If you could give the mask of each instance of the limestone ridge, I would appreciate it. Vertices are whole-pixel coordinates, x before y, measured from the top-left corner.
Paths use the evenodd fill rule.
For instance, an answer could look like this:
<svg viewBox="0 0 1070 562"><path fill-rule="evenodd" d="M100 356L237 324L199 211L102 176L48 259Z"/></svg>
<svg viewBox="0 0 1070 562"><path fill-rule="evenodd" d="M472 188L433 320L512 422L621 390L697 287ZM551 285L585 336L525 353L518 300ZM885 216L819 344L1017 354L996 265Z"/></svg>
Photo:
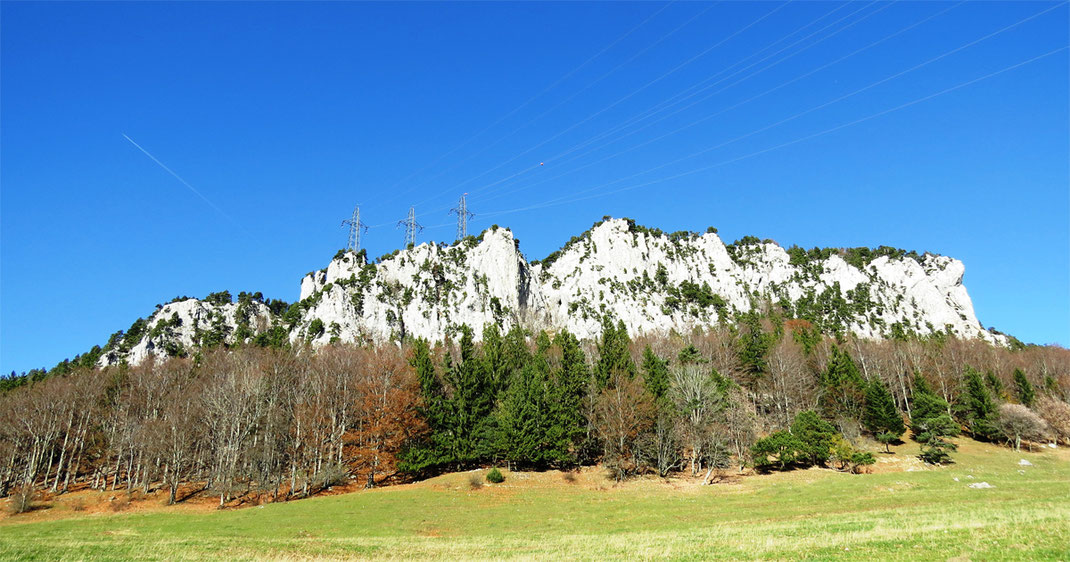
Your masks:
<svg viewBox="0 0 1070 562"><path fill-rule="evenodd" d="M146 337L126 352L105 354L102 364L125 358L134 364L152 352L175 348L174 341L187 350L201 341L195 332L214 325L225 344L283 330L290 343L381 342L413 337L441 341L466 323L478 338L486 324L553 330L566 328L581 339L599 337L604 316L622 320L632 333L685 333L731 320L736 314L776 306L787 316L809 320L825 333L852 333L865 338L944 332L1005 345L1007 337L986 331L978 321L962 281L964 266L959 260L931 254L919 255L889 248L807 251L749 237L727 247L715 232L669 234L635 225L630 219L606 219L541 262L526 262L510 230L496 227L451 245L422 244L367 263L362 255L342 252L325 268L302 278L300 300L283 315L273 314L260 302L215 305L192 299L165 305L149 319ZM157 329L161 322L174 324L176 315L181 322L164 330Z"/></svg>

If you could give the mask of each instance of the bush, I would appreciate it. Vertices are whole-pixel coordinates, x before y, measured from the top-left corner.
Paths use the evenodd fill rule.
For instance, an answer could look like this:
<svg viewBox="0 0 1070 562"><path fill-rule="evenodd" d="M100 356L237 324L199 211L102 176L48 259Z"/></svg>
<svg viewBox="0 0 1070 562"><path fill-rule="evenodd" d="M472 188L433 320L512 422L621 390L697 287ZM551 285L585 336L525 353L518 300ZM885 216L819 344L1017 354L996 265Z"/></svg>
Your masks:
<svg viewBox="0 0 1070 562"><path fill-rule="evenodd" d="M11 491L10 498L9 510L12 515L23 513L31 509L35 493L34 488L30 485L22 485L16 487Z"/></svg>
<svg viewBox="0 0 1070 562"><path fill-rule="evenodd" d="M957 446L939 436L931 436L922 448L919 458L929 464L934 464L938 465L953 462L950 455L950 451L956 450Z"/></svg>
<svg viewBox="0 0 1070 562"><path fill-rule="evenodd" d="M868 452L854 452L850 458L851 466L851 471L856 474L868 472L867 467L875 464L875 459L872 453Z"/></svg>
<svg viewBox="0 0 1070 562"><path fill-rule="evenodd" d="M576 474L571 471L567 471L562 474L562 476L566 483L572 484L576 483L577 479Z"/></svg>
<svg viewBox="0 0 1070 562"><path fill-rule="evenodd" d="M468 480L469 488L472 490L476 490L480 489L483 485L482 480L478 474L473 473L469 475Z"/></svg>
<svg viewBox="0 0 1070 562"><path fill-rule="evenodd" d="M504 477L501 473L497 468L493 468L487 473L486 477L487 481L495 484L500 483L504 481Z"/></svg>
<svg viewBox="0 0 1070 562"><path fill-rule="evenodd" d="M776 466L782 470L795 463L805 446L802 442L787 431L778 431L757 441L752 447L751 453L757 469L768 469Z"/></svg>
<svg viewBox="0 0 1070 562"><path fill-rule="evenodd" d="M113 497L109 505L110 509L115 512L119 512L127 510L130 506L130 498L128 494L124 494L116 497Z"/></svg>

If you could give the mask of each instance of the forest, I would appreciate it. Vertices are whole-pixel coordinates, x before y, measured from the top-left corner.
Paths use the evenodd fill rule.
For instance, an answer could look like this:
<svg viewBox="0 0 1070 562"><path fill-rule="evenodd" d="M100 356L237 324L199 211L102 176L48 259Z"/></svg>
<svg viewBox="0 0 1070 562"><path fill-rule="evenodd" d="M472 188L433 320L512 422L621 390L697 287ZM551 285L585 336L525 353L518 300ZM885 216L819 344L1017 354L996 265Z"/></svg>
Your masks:
<svg viewBox="0 0 1070 562"><path fill-rule="evenodd" d="M606 320L598 341L582 341L565 331L553 334L487 326L478 342L469 327L459 326L454 339L434 345L422 340L377 346L334 344L321 348L236 346L131 366L79 367L0 392L0 495L29 499L41 491L58 494L74 489L167 491L169 504L197 495L217 496L220 507L299 498L354 481L368 488L476 467L501 466L516 470L564 469L600 464L616 481L643 474L680 474L708 481L718 471L773 471L814 465L862 473L886 445L911 438L921 444L921 459L932 464L954 462L953 437L960 434L1017 448L1070 440L1070 352L1057 346L1018 346L1013 349L947 336L885 340L824 337L806 321L754 319L684 335L630 337L625 325Z"/></svg>

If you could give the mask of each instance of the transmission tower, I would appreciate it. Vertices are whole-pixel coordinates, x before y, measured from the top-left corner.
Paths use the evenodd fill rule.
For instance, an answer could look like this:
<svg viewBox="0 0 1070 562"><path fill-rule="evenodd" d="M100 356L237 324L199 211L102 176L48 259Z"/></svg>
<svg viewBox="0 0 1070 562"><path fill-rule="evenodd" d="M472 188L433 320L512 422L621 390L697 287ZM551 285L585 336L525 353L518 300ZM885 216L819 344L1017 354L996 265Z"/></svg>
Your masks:
<svg viewBox="0 0 1070 562"><path fill-rule="evenodd" d="M415 240L417 231L422 231L424 227L415 221L415 213L414 206L409 209L407 218L398 222L397 227L405 226L405 245L406 249L410 245L415 245Z"/></svg>
<svg viewBox="0 0 1070 562"><path fill-rule="evenodd" d="M458 219L457 230L457 240L461 240L467 237L467 221L475 215L467 210L466 197L467 193L463 193L459 200L458 206L450 210L449 213L457 215Z"/></svg>
<svg viewBox="0 0 1070 562"><path fill-rule="evenodd" d="M355 253L359 251L361 246L361 233L368 230L368 226L361 222L359 205L355 207L351 218L346 220L342 221L342 226L349 226L349 236L347 249Z"/></svg>

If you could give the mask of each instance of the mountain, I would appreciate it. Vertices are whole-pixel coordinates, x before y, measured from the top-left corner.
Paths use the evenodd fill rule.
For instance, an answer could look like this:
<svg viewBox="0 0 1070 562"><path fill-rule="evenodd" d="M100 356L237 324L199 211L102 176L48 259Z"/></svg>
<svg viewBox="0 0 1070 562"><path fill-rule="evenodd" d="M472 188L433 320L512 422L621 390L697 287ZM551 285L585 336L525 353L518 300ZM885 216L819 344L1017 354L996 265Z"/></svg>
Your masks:
<svg viewBox="0 0 1070 562"><path fill-rule="evenodd" d="M956 259L927 253L923 255L887 247L839 249L784 249L773 241L747 237L726 246L712 228L705 234L687 232L667 233L637 225L629 219L605 219L540 262L527 262L510 230L496 227L451 245L426 243L367 262L364 253L339 252L326 269L310 273L301 280L300 300L283 311L278 302L243 293L235 303L231 298L183 299L162 306L140 327L140 337L113 338L98 361L103 365L123 361L138 363L152 353L183 353L198 346L240 342L277 343L381 342L412 337L440 341L466 323L479 335L487 323L541 330L567 329L582 339L600 335L604 316L623 321L632 333L688 332L735 319L742 312L778 310L784 317L807 319L824 333L877 339L942 332L1006 345L1007 337L985 330L977 319L963 281L964 265Z"/></svg>

